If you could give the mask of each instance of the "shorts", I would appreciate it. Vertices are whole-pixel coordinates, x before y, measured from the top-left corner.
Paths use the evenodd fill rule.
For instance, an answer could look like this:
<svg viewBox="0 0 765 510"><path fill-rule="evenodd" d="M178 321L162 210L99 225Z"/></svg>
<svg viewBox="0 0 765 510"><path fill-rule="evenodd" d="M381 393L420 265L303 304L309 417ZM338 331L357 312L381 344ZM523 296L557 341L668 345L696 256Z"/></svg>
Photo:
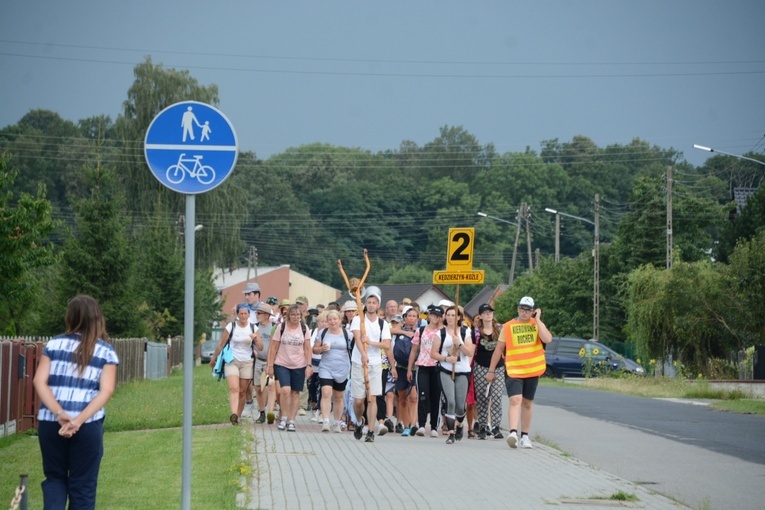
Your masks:
<svg viewBox="0 0 765 510"><path fill-rule="evenodd" d="M253 379L256 385L260 386L261 377L262 373L266 371L267 361L256 358L254 361L253 375Z"/></svg>
<svg viewBox="0 0 765 510"><path fill-rule="evenodd" d="M225 363L224 372L227 378L230 377L238 377L241 379L247 379L251 380L253 377L253 360L251 359L245 362L235 360L230 363Z"/></svg>
<svg viewBox="0 0 765 510"><path fill-rule="evenodd" d="M322 388L326 386L331 386L334 391L345 391L347 384L348 380L347 379L341 382L337 382L336 380L332 379L327 379L319 378L320 384Z"/></svg>
<svg viewBox="0 0 765 510"><path fill-rule="evenodd" d="M363 368L361 364L357 363L352 363L351 372L351 394L354 399L363 399L367 397L364 381ZM382 365L369 365L368 366L368 373L371 396L378 396L382 395Z"/></svg>
<svg viewBox="0 0 765 510"><path fill-rule="evenodd" d="M516 378L506 377L505 382L507 396L511 397L522 394L523 399L533 401L539 381L539 377L523 378L524 379Z"/></svg>
<svg viewBox="0 0 765 510"><path fill-rule="evenodd" d="M410 388L414 387L416 382L416 371L413 372L413 377L411 383L407 378L407 368L397 364L397 373L398 377L395 381L395 388L396 392L400 393L404 392L408 393Z"/></svg>
<svg viewBox="0 0 765 510"><path fill-rule="evenodd" d="M305 384L305 376L306 368L304 367L292 369L279 365L274 365L274 374L276 379L282 388L289 386L292 391L299 392L303 391Z"/></svg>

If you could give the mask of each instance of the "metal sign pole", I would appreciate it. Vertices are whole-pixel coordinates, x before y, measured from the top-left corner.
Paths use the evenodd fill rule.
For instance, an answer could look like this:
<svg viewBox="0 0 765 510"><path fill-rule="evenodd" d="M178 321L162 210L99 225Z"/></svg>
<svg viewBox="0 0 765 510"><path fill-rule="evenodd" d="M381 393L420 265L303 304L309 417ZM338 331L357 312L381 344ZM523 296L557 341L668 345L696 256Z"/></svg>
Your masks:
<svg viewBox="0 0 765 510"><path fill-rule="evenodd" d="M193 400L192 395L194 362L193 358L194 340L194 277L195 255L195 195L186 195L185 254L185 290L184 313L184 345L183 368L184 373L183 400L182 492L182 509L191 510L191 475L192 453L192 412Z"/></svg>

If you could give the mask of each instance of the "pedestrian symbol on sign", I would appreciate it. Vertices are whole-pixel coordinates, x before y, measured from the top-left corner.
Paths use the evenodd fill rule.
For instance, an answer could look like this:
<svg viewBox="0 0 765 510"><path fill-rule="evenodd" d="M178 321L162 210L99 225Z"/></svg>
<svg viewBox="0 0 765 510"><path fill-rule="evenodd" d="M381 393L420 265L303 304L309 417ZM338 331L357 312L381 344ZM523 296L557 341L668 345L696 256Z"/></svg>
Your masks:
<svg viewBox="0 0 765 510"><path fill-rule="evenodd" d="M154 118L147 131L144 148L147 162L153 174L162 184L175 191L187 194L195 194L209 191L223 182L233 169L238 155L238 149L236 135L229 121L220 111L209 105L194 101L186 101L169 106Z"/></svg>

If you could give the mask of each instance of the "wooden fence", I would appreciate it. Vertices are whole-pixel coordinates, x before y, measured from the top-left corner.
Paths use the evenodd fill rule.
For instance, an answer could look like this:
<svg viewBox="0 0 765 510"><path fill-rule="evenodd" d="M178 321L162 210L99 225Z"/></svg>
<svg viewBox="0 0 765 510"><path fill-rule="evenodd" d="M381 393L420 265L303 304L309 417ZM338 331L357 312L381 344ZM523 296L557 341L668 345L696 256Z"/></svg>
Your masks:
<svg viewBox="0 0 765 510"><path fill-rule="evenodd" d="M0 397L0 436L37 427L37 411L39 407L39 401L33 386L33 380L44 345L51 337L36 337L14 338L0 337ZM147 356L166 356L167 376L171 370L182 365L184 338L179 336L170 340L166 350L153 348L147 351L147 338L111 339L120 361L117 371L117 386L129 381L147 378ZM152 366L156 366L158 360L153 360ZM157 377L156 370L152 377Z"/></svg>

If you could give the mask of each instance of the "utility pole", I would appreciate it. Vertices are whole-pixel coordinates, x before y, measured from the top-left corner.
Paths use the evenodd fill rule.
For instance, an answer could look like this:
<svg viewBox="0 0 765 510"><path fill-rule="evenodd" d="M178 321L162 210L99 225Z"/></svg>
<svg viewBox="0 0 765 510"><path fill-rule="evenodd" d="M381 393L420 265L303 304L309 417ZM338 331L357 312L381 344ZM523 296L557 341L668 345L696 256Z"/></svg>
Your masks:
<svg viewBox="0 0 765 510"><path fill-rule="evenodd" d="M524 201L523 207L524 205L526 228L527 247L528 257L528 262L529 272L532 273L533 271L533 264L531 243L530 234L530 226L529 222L530 214L530 209Z"/></svg>
<svg viewBox="0 0 765 510"><path fill-rule="evenodd" d="M255 282L259 283L258 270L258 252L257 247L254 246L252 247L254 260Z"/></svg>
<svg viewBox="0 0 765 510"><path fill-rule="evenodd" d="M599 340L599 281L600 279L599 268L599 195L600 194L596 193L594 203L595 234L593 255L594 259L594 286L593 309L593 337L595 341Z"/></svg>
<svg viewBox="0 0 765 510"><path fill-rule="evenodd" d="M252 268L253 264L254 250L255 246L250 246L248 253L248 261L247 278L246 280L249 284L250 278L250 269Z"/></svg>
<svg viewBox="0 0 765 510"><path fill-rule="evenodd" d="M673 227L672 223L673 217L672 192L673 185L672 170L673 170L672 166L667 166L666 187L667 192L666 199L667 206L666 217L666 268L668 269L672 267L673 232Z"/></svg>
<svg viewBox="0 0 765 510"><path fill-rule="evenodd" d="M555 218L555 263L557 264L560 259L560 215L556 211Z"/></svg>
<svg viewBox="0 0 765 510"><path fill-rule="evenodd" d="M510 271L509 282L509 286L512 286L514 279L515 268L520 234L521 222L523 211L524 204L521 205L517 212L516 231L515 239L512 258Z"/></svg>

